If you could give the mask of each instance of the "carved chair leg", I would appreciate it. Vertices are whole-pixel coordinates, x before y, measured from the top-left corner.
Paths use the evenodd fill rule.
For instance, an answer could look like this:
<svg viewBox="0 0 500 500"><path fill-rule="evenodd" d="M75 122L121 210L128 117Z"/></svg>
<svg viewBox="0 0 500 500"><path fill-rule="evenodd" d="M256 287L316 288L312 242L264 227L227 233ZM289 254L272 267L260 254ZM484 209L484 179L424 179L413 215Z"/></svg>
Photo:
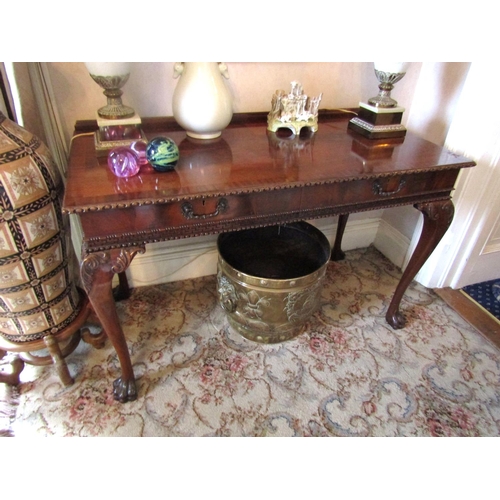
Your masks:
<svg viewBox="0 0 500 500"><path fill-rule="evenodd" d="M18 357L17 357L10 363L12 371L9 375L0 371L0 383L5 383L9 385L18 385L20 382L20 375L25 365L24 361ZM0 350L0 360L7 353L4 351Z"/></svg>
<svg viewBox="0 0 500 500"><path fill-rule="evenodd" d="M104 347L107 336L103 328L98 334L93 334L88 327L85 327L80 330L83 341L91 345L96 349L100 349Z"/></svg>
<svg viewBox="0 0 500 500"><path fill-rule="evenodd" d="M62 383L66 386L73 385L74 381L70 374L65 360L62 354L61 350L57 341L52 335L48 335L44 337L44 342L52 358L53 362L56 367L57 371Z"/></svg>
<svg viewBox="0 0 500 500"><path fill-rule="evenodd" d="M0 374L0 381L15 384L19 383L19 376L26 363L36 366L45 366L54 365L62 382L65 386L72 385L74 381L69 372L65 359L70 354L77 348L83 335L87 342L98 348L103 346L106 335L103 329L98 334L92 335L84 325L97 323L93 317L93 309L83 291L79 290L81 297L81 308L79 314L70 325L55 334L49 334L42 338L23 343L10 343L0 337L0 360L8 352L16 352L18 357L12 363L13 371L12 375ZM48 349L48 353L41 353L44 349ZM38 356L32 353L39 353Z"/></svg>

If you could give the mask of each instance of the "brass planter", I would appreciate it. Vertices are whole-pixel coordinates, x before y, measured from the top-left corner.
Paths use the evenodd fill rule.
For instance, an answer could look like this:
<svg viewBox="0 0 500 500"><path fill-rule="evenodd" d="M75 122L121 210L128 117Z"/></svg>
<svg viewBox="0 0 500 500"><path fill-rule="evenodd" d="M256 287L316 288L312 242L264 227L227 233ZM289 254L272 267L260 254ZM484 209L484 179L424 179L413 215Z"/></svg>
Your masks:
<svg viewBox="0 0 500 500"><path fill-rule="evenodd" d="M218 239L218 288L219 302L226 312L230 325L244 337L250 340L263 343L276 343L292 339L302 333L306 322L315 311L319 303L322 283L330 256L330 245L324 234L313 226L305 222L296 223L221 234Z"/></svg>

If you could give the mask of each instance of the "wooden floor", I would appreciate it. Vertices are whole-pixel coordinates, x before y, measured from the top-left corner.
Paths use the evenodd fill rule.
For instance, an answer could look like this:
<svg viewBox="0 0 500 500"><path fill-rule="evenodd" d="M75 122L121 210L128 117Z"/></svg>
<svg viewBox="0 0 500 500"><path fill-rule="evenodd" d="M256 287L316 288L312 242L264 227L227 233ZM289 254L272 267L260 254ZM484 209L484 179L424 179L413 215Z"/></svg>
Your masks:
<svg viewBox="0 0 500 500"><path fill-rule="evenodd" d="M449 288L444 288L440 289L434 289L434 292L438 294L442 299L470 324L474 327L484 336L500 348L500 321L483 308L461 290L456 290Z"/></svg>

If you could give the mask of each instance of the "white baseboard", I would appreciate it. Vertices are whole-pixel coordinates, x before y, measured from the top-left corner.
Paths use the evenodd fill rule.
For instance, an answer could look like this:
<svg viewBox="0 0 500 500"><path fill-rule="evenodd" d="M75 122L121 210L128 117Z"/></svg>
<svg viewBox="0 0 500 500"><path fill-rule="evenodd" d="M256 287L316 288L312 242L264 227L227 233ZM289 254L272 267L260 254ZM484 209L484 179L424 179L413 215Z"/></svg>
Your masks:
<svg viewBox="0 0 500 500"><path fill-rule="evenodd" d="M407 264L411 241L405 236L381 218L376 236L374 240L374 246L396 266L403 269Z"/></svg>
<svg viewBox="0 0 500 500"><path fill-rule="evenodd" d="M210 235L196 238L192 238L149 244L145 253L136 255L127 272L130 287L139 287L199 277L216 273L217 261L216 235ZM372 213L372 217L360 218L361 214L350 218L345 231L342 247L344 251L359 248L364 248L374 243L378 238L378 234L383 226L381 219ZM337 227L337 217L309 221L326 235L332 245L334 241ZM79 258L81 251L82 232L78 217L72 216L72 238L76 253ZM394 248L393 244L389 243L388 248ZM393 236L386 228L388 235Z"/></svg>
<svg viewBox="0 0 500 500"><path fill-rule="evenodd" d="M135 287L157 284L215 274L217 267L217 250L216 245L217 235L212 235L199 238L194 238L164 242L148 245L146 253L135 257L127 273L130 286ZM343 249L348 250L367 247L374 242L379 225L380 219L373 219L353 220L348 223L343 240ZM321 219L310 222L324 232L331 244L334 240L337 226L336 219Z"/></svg>
<svg viewBox="0 0 500 500"><path fill-rule="evenodd" d="M214 274L217 266L217 250L216 246L217 234L198 238L191 238L150 244L146 248L146 252L135 257L127 271L128 280L131 288L182 280Z"/></svg>

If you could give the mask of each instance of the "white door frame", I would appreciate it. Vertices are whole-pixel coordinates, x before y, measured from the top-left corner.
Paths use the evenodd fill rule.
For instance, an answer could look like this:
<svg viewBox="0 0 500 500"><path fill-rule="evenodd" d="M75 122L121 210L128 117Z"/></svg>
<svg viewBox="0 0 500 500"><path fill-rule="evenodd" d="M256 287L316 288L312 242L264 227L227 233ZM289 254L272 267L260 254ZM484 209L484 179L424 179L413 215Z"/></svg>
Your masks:
<svg viewBox="0 0 500 500"><path fill-rule="evenodd" d="M499 75L492 75L491 65L480 63L472 63L447 137L445 146L452 151L466 156L477 162L477 166L470 169L464 169L460 174L453 197L455 208L454 221L438 246L416 277L417 281L430 288L441 288L445 287L460 288L470 283L500 278L500 244L490 245L491 240L498 234L496 226L499 222L500 204L500 120L490 106L478 104L482 102L494 102L498 93L497 84ZM421 227L421 221L412 238L411 251L418 240Z"/></svg>

